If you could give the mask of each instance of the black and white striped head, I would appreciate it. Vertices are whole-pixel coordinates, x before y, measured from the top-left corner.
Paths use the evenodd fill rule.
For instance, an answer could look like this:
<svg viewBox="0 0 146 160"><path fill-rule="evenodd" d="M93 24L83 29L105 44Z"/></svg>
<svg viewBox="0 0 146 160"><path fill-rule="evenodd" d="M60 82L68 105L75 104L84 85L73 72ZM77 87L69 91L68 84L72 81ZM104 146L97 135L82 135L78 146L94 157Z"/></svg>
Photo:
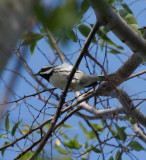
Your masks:
<svg viewBox="0 0 146 160"><path fill-rule="evenodd" d="M38 73L34 75L38 75L45 79L49 81L50 76L53 74L53 70L54 66L46 66L42 67Z"/></svg>

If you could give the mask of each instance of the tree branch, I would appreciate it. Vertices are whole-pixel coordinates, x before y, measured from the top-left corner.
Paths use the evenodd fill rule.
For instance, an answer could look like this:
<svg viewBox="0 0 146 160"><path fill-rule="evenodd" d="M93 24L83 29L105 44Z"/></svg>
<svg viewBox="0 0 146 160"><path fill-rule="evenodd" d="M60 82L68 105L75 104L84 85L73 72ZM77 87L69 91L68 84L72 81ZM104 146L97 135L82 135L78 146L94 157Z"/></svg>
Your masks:
<svg viewBox="0 0 146 160"><path fill-rule="evenodd" d="M137 55L141 57L141 58L146 60L146 40L141 36L134 30L118 15L110 6L107 1L108 0L88 0L88 1L91 5L93 8L97 18L99 22L103 23L102 24L107 26L119 39L123 42Z"/></svg>
<svg viewBox="0 0 146 160"><path fill-rule="evenodd" d="M30 159L31 160L32 160L38 156L38 155L45 145L47 141L51 135L53 130L54 130L55 125L59 117L61 110L62 107L65 100L65 99L69 86L76 71L76 69L79 65L83 57L88 49L89 46L96 32L100 26L100 24L98 23L96 23L93 28L89 34L85 43L78 57L68 78L68 81L62 93L61 98L59 102L58 107L54 116L53 120L52 120L49 128L46 134L40 143L40 144Z"/></svg>

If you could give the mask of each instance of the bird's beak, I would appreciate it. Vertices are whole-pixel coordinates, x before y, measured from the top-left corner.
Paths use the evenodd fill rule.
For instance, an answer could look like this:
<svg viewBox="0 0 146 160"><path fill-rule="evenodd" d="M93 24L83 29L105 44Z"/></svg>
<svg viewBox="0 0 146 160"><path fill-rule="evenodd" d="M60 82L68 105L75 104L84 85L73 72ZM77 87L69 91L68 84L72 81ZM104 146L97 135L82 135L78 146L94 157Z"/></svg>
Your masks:
<svg viewBox="0 0 146 160"><path fill-rule="evenodd" d="M35 74L33 75L36 76L40 75L39 72Z"/></svg>

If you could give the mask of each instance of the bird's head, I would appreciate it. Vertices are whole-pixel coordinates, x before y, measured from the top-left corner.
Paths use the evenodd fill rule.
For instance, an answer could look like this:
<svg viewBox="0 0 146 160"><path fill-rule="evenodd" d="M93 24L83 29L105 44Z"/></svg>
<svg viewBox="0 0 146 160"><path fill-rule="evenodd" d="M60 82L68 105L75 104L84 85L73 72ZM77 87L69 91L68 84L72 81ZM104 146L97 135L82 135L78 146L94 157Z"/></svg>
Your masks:
<svg viewBox="0 0 146 160"><path fill-rule="evenodd" d="M38 73L34 75L37 76L38 75L48 80L49 80L49 79L52 74L52 73L54 66L46 66L42 67Z"/></svg>

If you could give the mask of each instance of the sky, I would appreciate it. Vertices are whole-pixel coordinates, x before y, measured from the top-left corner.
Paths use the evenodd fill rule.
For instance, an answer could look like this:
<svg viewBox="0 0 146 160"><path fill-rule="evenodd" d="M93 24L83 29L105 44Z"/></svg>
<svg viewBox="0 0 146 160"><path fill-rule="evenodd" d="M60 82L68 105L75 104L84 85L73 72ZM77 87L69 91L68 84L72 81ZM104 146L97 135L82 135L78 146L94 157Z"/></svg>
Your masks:
<svg viewBox="0 0 146 160"><path fill-rule="evenodd" d="M48 65L47 59L39 52L39 47L45 55L51 59L53 59L53 54L52 56L51 50L45 40L41 40L38 44L38 49L37 47L33 55L31 57L29 49L25 50L24 55L26 53L25 58L28 64L34 73L37 73L42 66ZM124 89L132 98L145 98L146 93L146 89L145 80L135 78L130 80L123 83L120 87ZM18 108L17 106L10 114L10 126L12 127L14 123L19 120L23 120L23 123L27 123L31 125L33 118L30 114L27 106L23 104ZM146 13L145 9L146 3L144 0L134 1L128 1L129 6L133 12L137 19L138 23L140 27L146 26L146 20L145 22ZM16 82L14 90L16 94L22 97L30 94L35 93L35 90L30 87L21 77ZM75 127L75 130L71 130L67 129L65 131L68 136L74 137L74 135L78 134L78 139L84 142L86 137L79 127L78 119L74 115L72 119L67 120L67 124L70 124ZM65 53L70 54L76 51L78 51L74 56L70 58L73 65L79 53L80 45L72 43L69 43L65 46L60 44L60 49ZM109 71L107 72L111 73L115 71L120 67L122 63L118 60L116 56L108 53L108 59ZM5 91L5 87L4 82L8 83L9 80L12 74L6 70L2 75L2 79L0 81L0 92L1 94ZM130 49L123 44L111 33L107 34L116 44L120 44L125 47L126 54L130 55L131 53ZM26 101L30 104L33 104L39 111L44 104L40 102L35 97L30 100ZM17 57L14 54L9 61L6 67L12 69L16 66ZM0 159L7 160L12 159L17 155L17 152L12 152L11 150L6 152L5 159L0 155ZM24 76L31 82L36 85L38 84L28 75L26 70L22 67L19 72ZM90 19L89 17L90 22L95 22L95 17L93 12L90 8L85 17L91 14ZM146 156L146 152L142 151L143 152L132 152L140 159L144 159L142 158ZM79 67L79 68L87 73L89 71L85 67L85 60L83 60ZM146 113L146 101L140 105L140 109L142 113ZM145 70L145 65L141 65L135 72L136 73ZM129 57L122 55L118 55L123 62ZM72 93L68 93L67 100L74 96ZM113 101L113 106L121 105L117 101ZM99 57L98 62L103 61L104 55ZM12 104L7 107L9 108L13 107L17 104ZM95 154L89 159L96 159L96 155ZM11 100L15 100L15 96L11 95ZM33 114L38 113L31 108L29 109L32 110ZM46 81L42 81L47 85L52 88ZM46 92L43 96L47 98L48 96ZM81 119L79 119L84 125L86 123ZM118 124L123 125L124 123L118 121ZM39 28L34 28L35 32L37 32ZM56 65L60 65L60 61L57 61ZM57 93L61 94L61 90L57 90ZM126 156L126 160L130 160L129 156ZM0 144L4 144L2 140L0 140ZM108 152L109 148L107 146L106 151ZM54 150L52 154L57 154ZM49 111L52 112L56 110L54 109ZM40 117L39 120L42 121L42 117ZM144 75L141 77L146 78L146 76ZM101 71L99 67L99 75ZM144 145L144 143L140 141L140 143ZM103 135L103 138L106 137L106 135ZM135 104L139 103L134 101ZM54 3L58 3L55 0ZM101 123L98 121L99 125ZM23 145L23 142L20 144ZM45 1L47 4L47 0ZM2 96L0 98L1 101ZM82 36L80 35L82 39ZM122 158L125 159L125 157Z"/></svg>

